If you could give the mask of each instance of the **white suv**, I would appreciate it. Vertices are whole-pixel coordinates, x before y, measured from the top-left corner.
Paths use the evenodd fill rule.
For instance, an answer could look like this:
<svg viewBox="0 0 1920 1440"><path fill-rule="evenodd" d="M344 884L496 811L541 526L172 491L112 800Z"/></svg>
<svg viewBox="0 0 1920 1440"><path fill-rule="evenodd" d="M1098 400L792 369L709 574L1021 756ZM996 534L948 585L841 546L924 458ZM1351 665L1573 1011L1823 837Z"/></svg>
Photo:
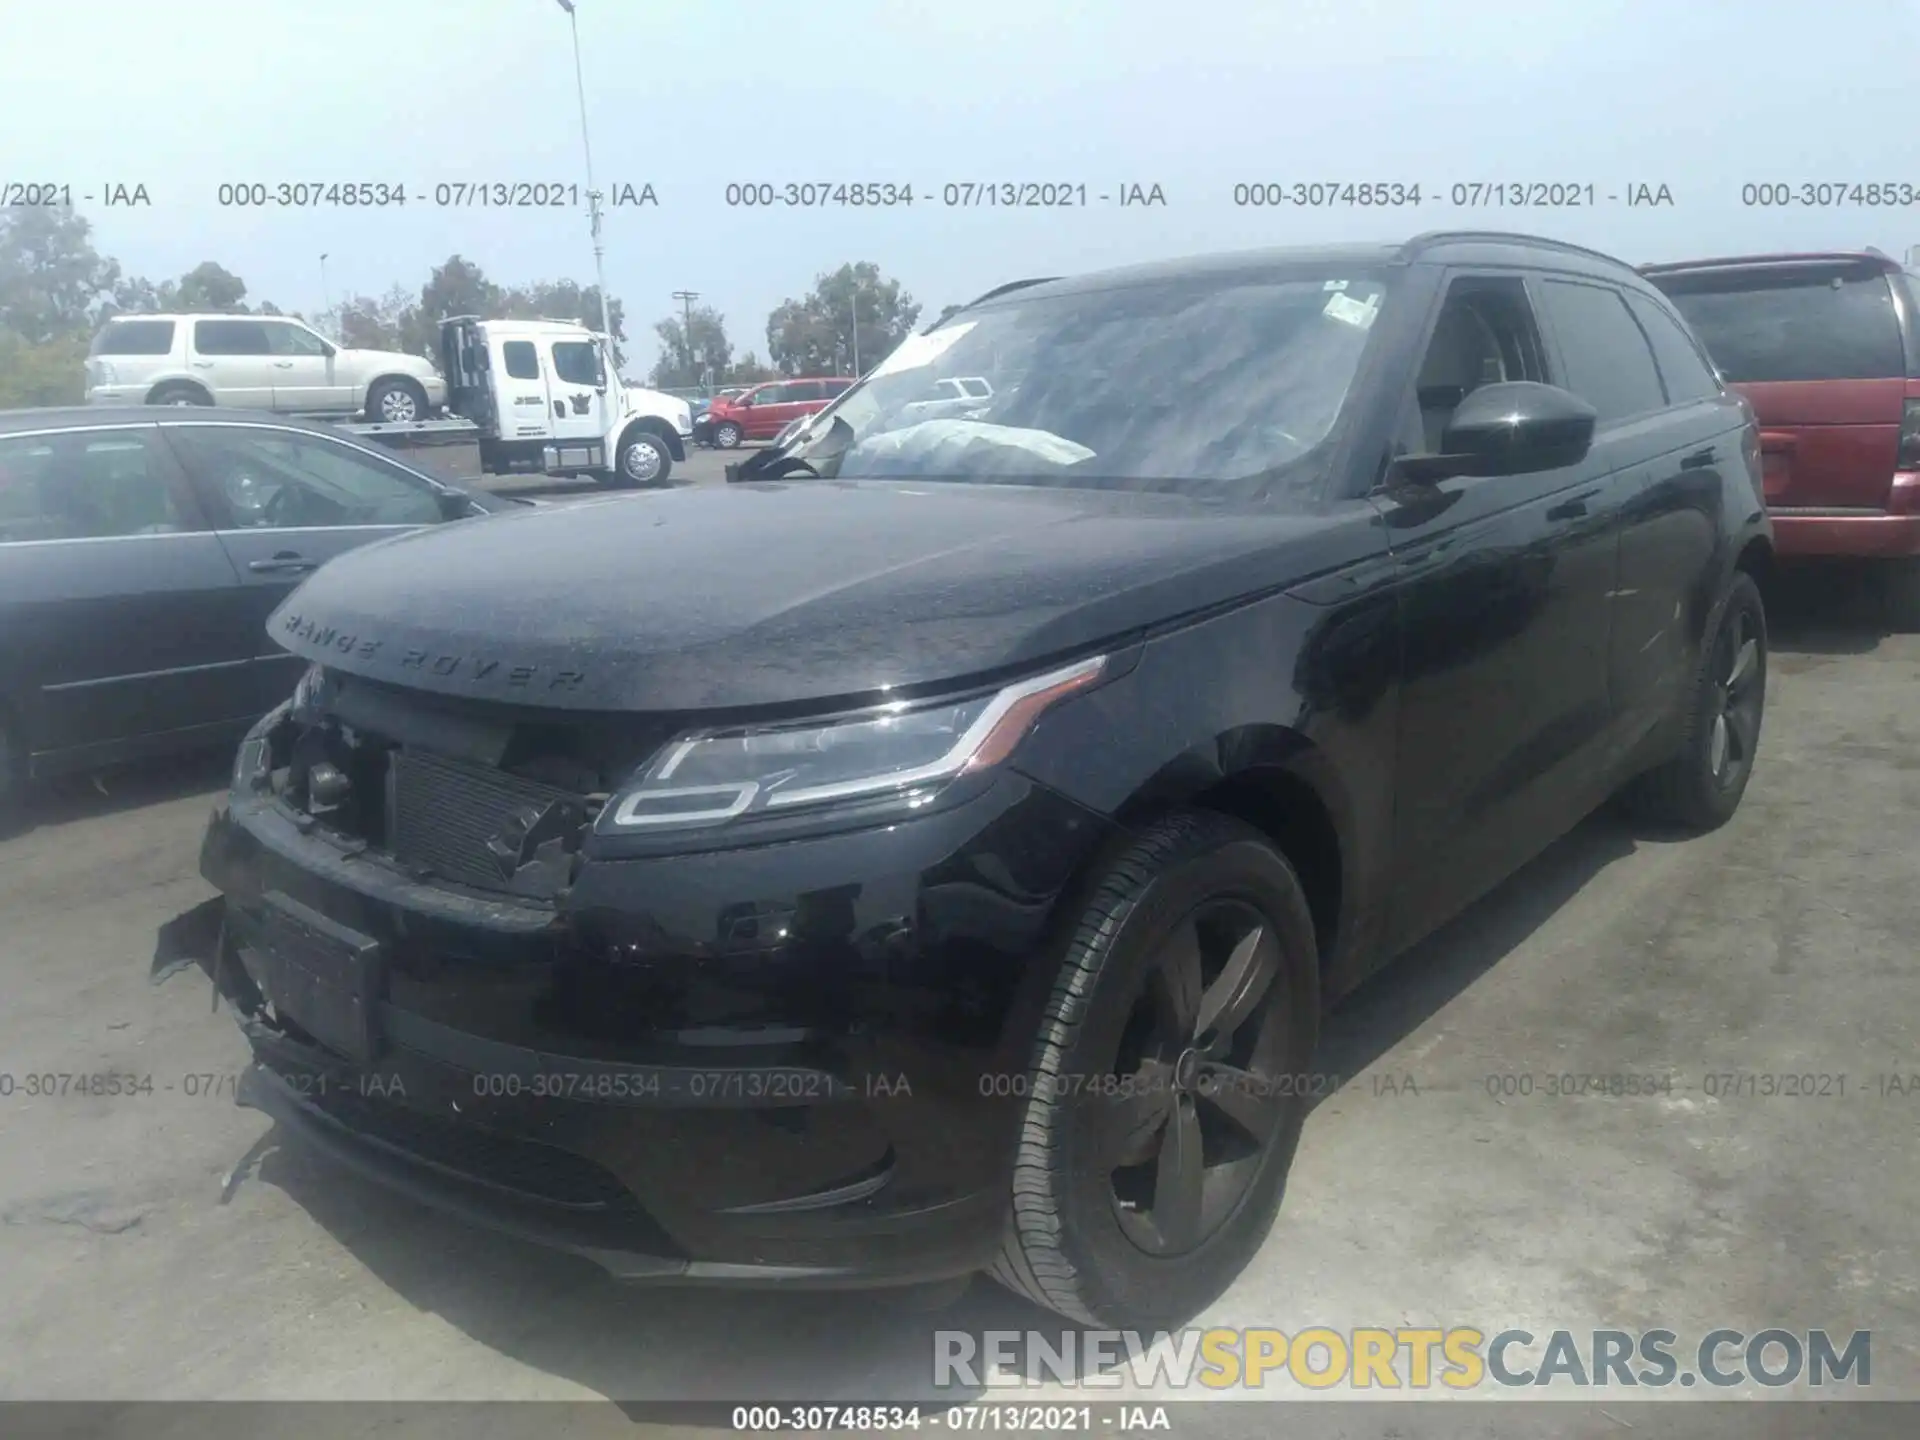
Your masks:
<svg viewBox="0 0 1920 1440"><path fill-rule="evenodd" d="M94 339L86 365L87 401L94 404L220 405L297 414L366 415L371 421L398 422L425 419L446 404L446 384L429 360L400 353L341 348L297 320L266 315L124 315L110 319Z"/></svg>

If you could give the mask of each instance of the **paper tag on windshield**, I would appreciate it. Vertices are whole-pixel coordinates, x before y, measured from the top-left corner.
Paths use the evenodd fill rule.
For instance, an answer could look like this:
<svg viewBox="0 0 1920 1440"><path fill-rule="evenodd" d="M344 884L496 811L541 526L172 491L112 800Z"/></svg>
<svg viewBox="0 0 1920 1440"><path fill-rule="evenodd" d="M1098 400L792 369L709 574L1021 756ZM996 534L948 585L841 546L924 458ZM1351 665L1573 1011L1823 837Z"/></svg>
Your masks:
<svg viewBox="0 0 1920 1440"><path fill-rule="evenodd" d="M869 373L873 378L929 365L975 327L978 322L966 322L942 328L931 334L918 334L908 337L882 363Z"/></svg>
<svg viewBox="0 0 1920 1440"><path fill-rule="evenodd" d="M1323 313L1329 317L1365 329L1370 328L1378 313L1378 295L1363 303L1342 293L1333 295L1324 306Z"/></svg>

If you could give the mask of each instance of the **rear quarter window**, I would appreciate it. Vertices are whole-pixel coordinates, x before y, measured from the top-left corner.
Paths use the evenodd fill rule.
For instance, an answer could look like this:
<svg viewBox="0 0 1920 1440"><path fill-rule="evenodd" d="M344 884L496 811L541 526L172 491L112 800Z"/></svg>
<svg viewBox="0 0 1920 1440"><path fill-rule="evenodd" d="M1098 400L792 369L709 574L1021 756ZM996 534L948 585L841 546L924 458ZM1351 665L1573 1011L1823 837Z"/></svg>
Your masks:
<svg viewBox="0 0 1920 1440"><path fill-rule="evenodd" d="M172 352L175 330L174 321L117 321L109 323L95 338L90 353L95 356L165 356Z"/></svg>
<svg viewBox="0 0 1920 1440"><path fill-rule="evenodd" d="M1889 275L1882 270L1853 267L1795 267L1776 270L1718 272L1650 277L1666 293L1707 348L1725 379L1731 383L1899 378L1907 374L1907 358Z"/></svg>

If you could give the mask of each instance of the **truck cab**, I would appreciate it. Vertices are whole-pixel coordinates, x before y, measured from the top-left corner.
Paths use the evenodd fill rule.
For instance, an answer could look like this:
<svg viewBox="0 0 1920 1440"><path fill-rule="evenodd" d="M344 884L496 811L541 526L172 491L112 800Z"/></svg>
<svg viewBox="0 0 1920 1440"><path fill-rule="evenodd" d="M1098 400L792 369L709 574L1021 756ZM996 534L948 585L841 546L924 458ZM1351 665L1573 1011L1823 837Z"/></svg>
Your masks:
<svg viewBox="0 0 1920 1440"><path fill-rule="evenodd" d="M609 337L575 322L558 320L484 320L472 316L447 319L441 326L441 367L448 384L447 408L478 427L482 466L491 473L542 472L557 475L590 475L608 484L641 485L664 483L675 461L683 461L691 427L690 407L682 400L620 381Z"/></svg>

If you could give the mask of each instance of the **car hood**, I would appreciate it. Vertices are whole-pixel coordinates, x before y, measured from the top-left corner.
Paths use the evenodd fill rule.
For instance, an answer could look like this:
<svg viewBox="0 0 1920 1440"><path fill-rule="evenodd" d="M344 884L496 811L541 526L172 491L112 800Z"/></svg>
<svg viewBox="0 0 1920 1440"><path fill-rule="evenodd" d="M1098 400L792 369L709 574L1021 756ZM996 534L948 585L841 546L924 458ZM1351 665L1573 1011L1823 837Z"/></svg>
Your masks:
<svg viewBox="0 0 1920 1440"><path fill-rule="evenodd" d="M429 359L404 353L367 349L346 348L340 352L340 356L356 366L368 368L381 368L425 378L438 376L438 371Z"/></svg>
<svg viewBox="0 0 1920 1440"><path fill-rule="evenodd" d="M902 687L931 687L1062 657L1163 621L1303 580L1382 548L1377 530L1300 508L1214 504L1174 495L989 485L803 480L619 496L495 515L483 523L422 530L342 554L317 572L268 619L269 635L294 652L344 671L450 695L570 709L686 712L851 700Z"/></svg>

